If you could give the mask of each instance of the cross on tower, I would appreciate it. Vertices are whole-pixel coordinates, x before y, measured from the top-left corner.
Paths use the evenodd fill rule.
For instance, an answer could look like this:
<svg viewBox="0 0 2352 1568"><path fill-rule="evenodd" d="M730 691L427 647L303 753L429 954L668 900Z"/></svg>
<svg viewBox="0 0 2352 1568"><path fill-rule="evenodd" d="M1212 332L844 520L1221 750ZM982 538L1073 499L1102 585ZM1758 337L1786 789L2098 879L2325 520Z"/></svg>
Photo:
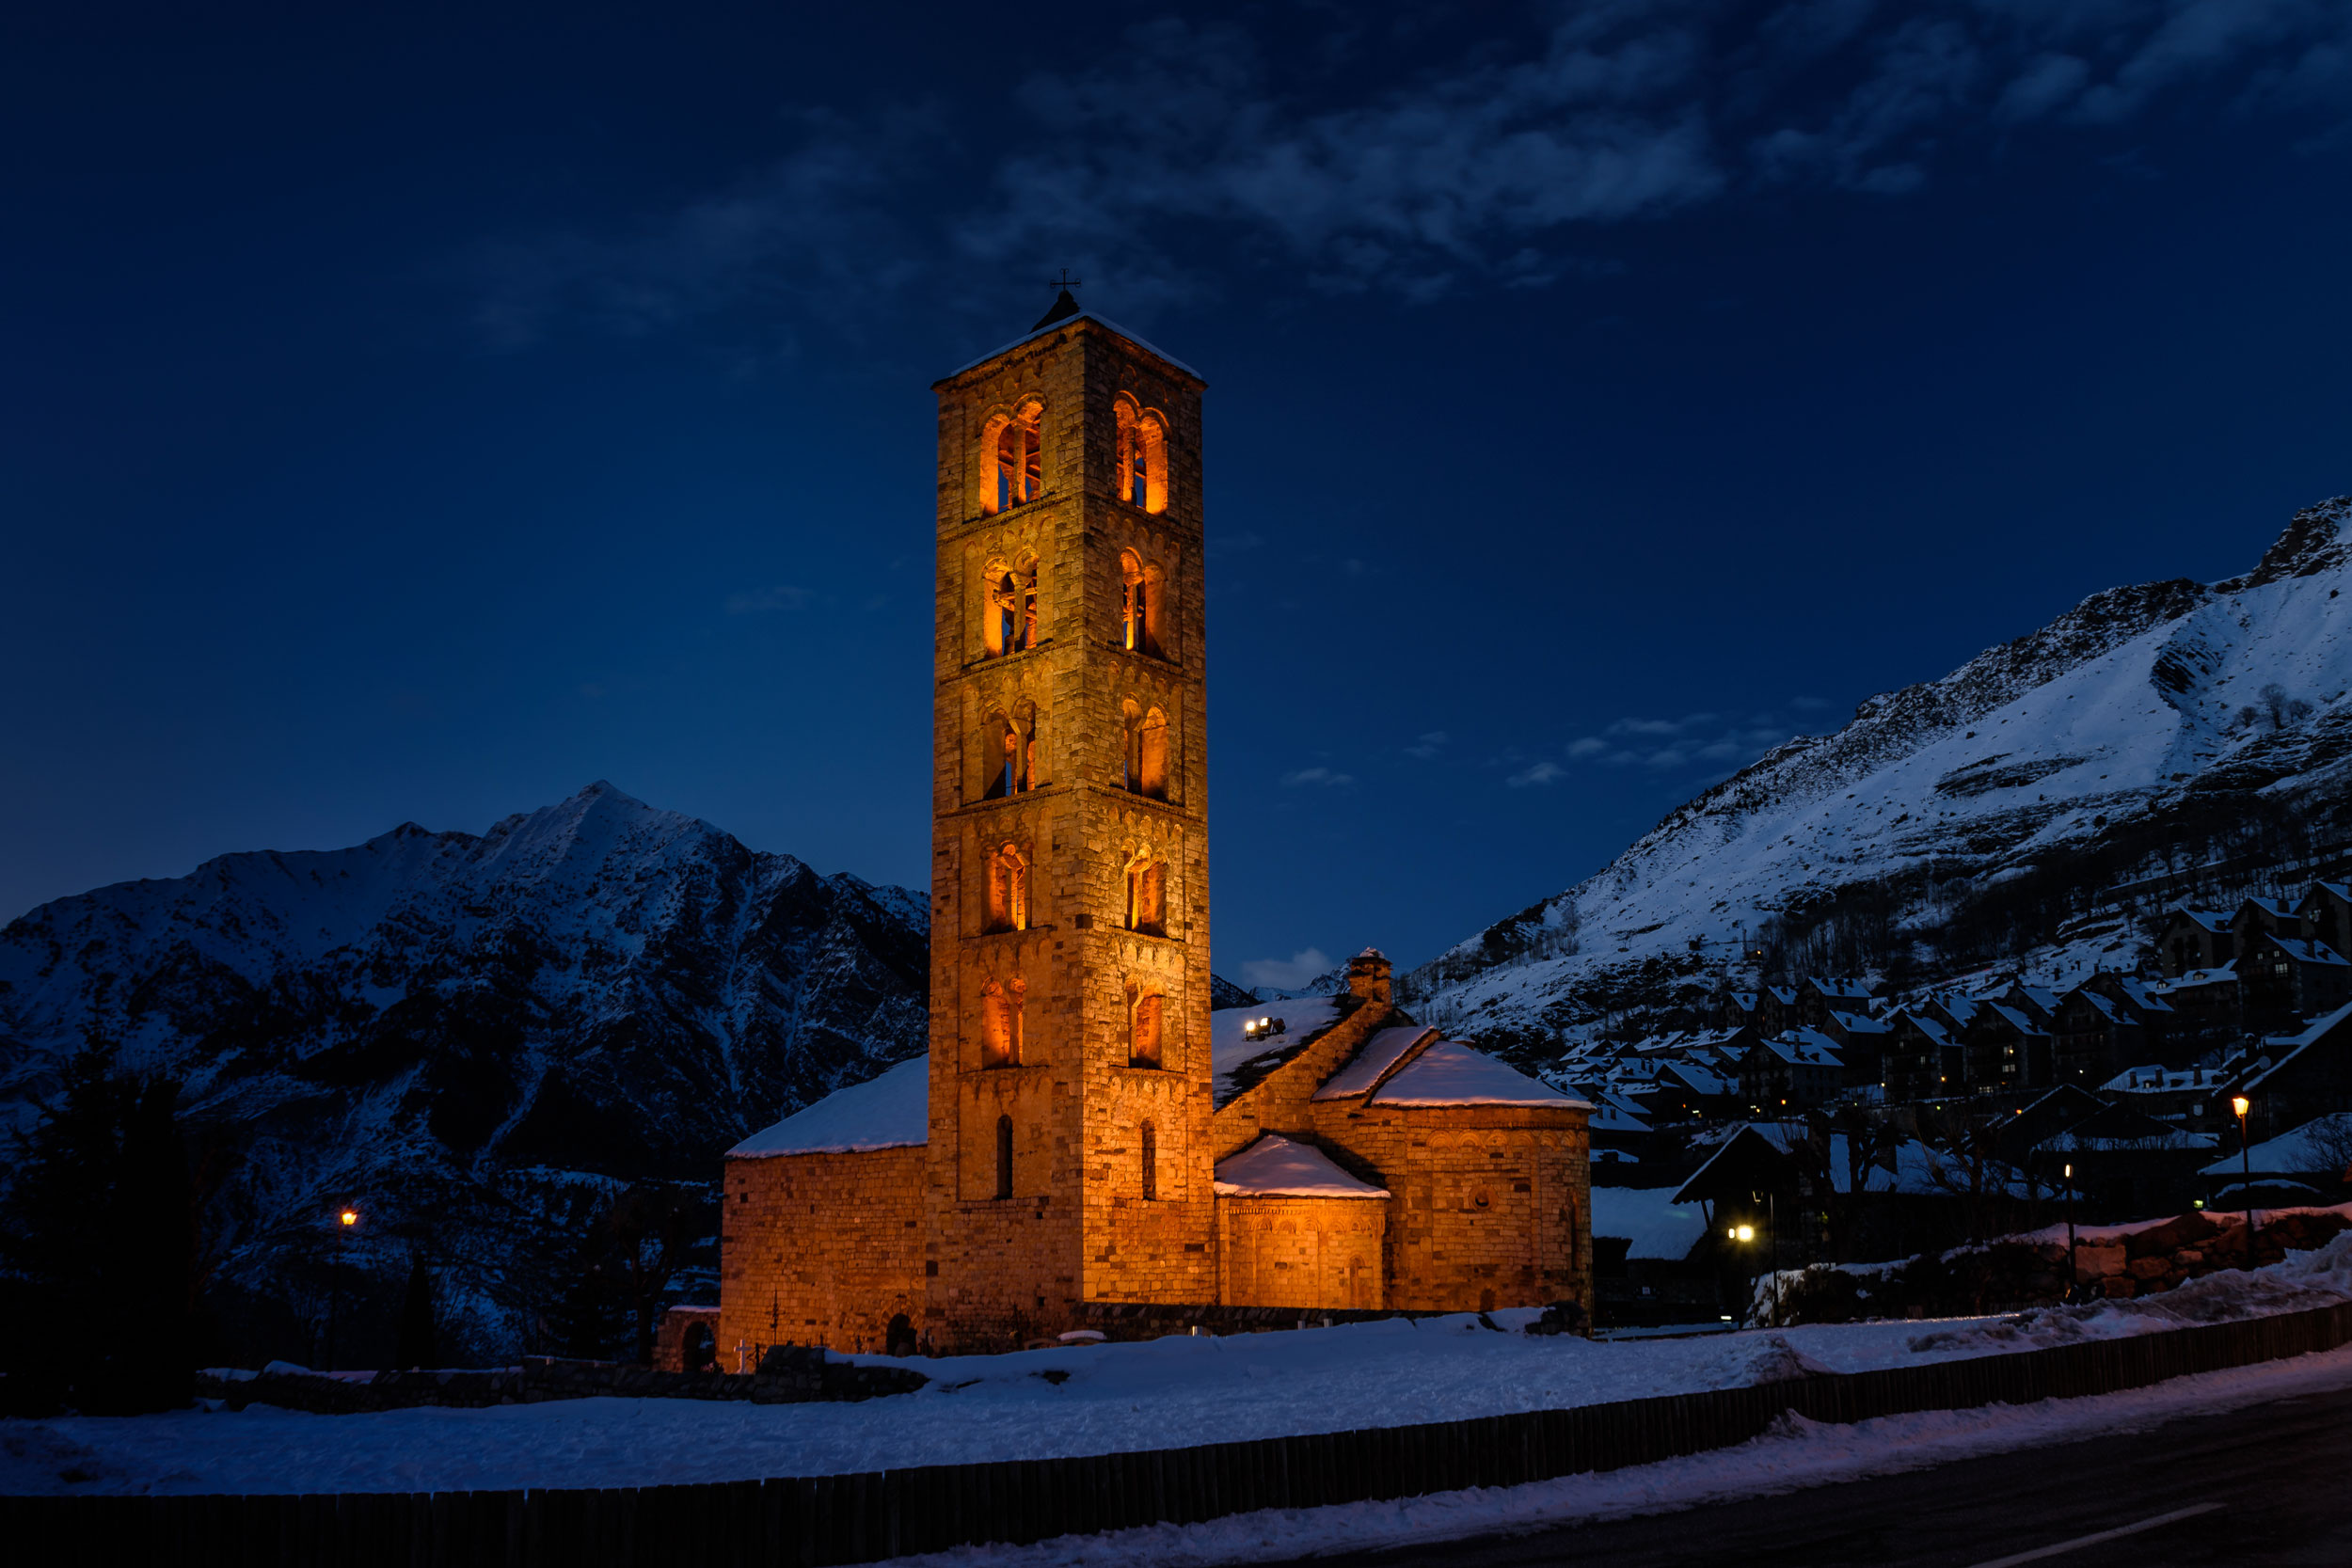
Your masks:
<svg viewBox="0 0 2352 1568"><path fill-rule="evenodd" d="M1046 286L1061 290L1066 290L1083 286L1082 280L1071 277L1066 267L1063 267L1059 278L1049 280Z"/></svg>

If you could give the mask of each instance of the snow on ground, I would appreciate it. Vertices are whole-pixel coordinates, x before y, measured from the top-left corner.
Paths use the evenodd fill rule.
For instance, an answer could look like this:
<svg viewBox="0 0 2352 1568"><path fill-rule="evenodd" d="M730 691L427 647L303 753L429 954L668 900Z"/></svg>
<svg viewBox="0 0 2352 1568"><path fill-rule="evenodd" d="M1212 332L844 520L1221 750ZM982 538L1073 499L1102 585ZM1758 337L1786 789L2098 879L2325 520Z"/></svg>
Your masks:
<svg viewBox="0 0 2352 1568"><path fill-rule="evenodd" d="M893 1560L907 1568L1195 1568L1364 1551L1661 1513L1900 1473L1976 1457L2056 1444L2125 1437L2161 1423L2352 1386L2352 1346L2338 1351L2188 1377L2108 1396L1883 1418L1845 1426L1789 1418L1779 1430L1740 1446L1654 1464L1507 1488L1472 1489L1389 1501L1244 1513L1188 1527L1164 1526L1056 1539L1026 1547L989 1545Z"/></svg>

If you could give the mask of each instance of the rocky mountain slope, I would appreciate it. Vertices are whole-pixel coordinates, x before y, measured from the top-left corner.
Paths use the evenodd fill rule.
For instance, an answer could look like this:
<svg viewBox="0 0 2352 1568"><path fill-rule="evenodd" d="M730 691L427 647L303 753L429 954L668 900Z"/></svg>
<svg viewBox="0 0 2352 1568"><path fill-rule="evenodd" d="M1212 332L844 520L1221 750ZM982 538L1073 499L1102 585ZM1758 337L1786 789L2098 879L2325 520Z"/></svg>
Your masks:
<svg viewBox="0 0 2352 1568"><path fill-rule="evenodd" d="M324 1288L330 1212L345 1200L365 1200L368 1223L344 1266L397 1276L413 1243L447 1267L450 1306L480 1354L513 1354L513 1325L544 1306L548 1247L603 1194L627 1180L713 1180L721 1150L751 1130L924 1049L928 915L920 895L817 872L788 855L756 853L707 823L652 808L601 783L560 804L503 820L480 836L405 826L347 850L226 854L182 879L125 883L45 905L0 930L0 1107L22 1122L85 1040L111 1041L126 1069L182 1079L188 1120L231 1172L215 1216L223 1248L216 1287L259 1338L293 1355Z"/></svg>
<svg viewBox="0 0 2352 1568"><path fill-rule="evenodd" d="M2137 961L2149 914L2170 895L2225 896L2342 863L2352 762L2352 499L2339 499L2299 512L2252 571L2223 582L2161 581L2099 593L2039 630L1988 650L1947 676L1867 700L1836 734L1796 738L1679 808L1596 876L1472 937L1405 978L1404 990L1424 1015L1544 1054L1565 1036L1665 1021L1732 977L1806 968L1871 972L1899 987L1999 964L2054 975Z"/></svg>

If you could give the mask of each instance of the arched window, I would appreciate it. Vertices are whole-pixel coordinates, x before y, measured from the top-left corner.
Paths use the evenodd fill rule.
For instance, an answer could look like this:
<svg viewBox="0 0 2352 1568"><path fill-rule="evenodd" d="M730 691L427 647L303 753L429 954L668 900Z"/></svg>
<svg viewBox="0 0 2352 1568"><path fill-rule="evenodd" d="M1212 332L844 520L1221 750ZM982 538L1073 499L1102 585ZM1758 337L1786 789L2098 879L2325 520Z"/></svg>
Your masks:
<svg viewBox="0 0 2352 1568"><path fill-rule="evenodd" d="M1019 1066L1022 1055L1025 982L1017 976L1007 984L991 979L983 987L981 1013L981 1064L983 1068L1002 1068Z"/></svg>
<svg viewBox="0 0 2352 1568"><path fill-rule="evenodd" d="M1017 569L999 562L992 563L987 572L982 626L985 656L993 657L1037 646L1039 625L1039 567L1036 560L1027 560Z"/></svg>
<svg viewBox="0 0 2352 1568"><path fill-rule="evenodd" d="M1039 744L1040 722L1033 705L1023 704L1014 719L1000 712L992 715L983 728L981 764L985 770L982 799L999 799L1042 786L1042 755Z"/></svg>
<svg viewBox="0 0 2352 1568"><path fill-rule="evenodd" d="M1009 415L1000 415L989 420L983 431L984 455L981 512L993 514L1034 500L1041 495L1041 402L1031 397L1023 401Z"/></svg>
<svg viewBox="0 0 2352 1568"><path fill-rule="evenodd" d="M1152 1122L1144 1121L1140 1128L1140 1170L1142 1197L1147 1201L1155 1200L1157 1196L1156 1178L1156 1144L1155 1128Z"/></svg>
<svg viewBox="0 0 2352 1568"><path fill-rule="evenodd" d="M1128 394L1121 393L1113 404L1119 448L1115 483L1117 499L1153 514L1165 512L1168 502L1167 444L1165 421L1157 412L1142 410Z"/></svg>
<svg viewBox="0 0 2352 1568"><path fill-rule="evenodd" d="M1165 1006L1164 997L1153 993L1143 993L1134 997L1131 1006L1131 1067L1157 1069L1163 1065L1163 1023Z"/></svg>
<svg viewBox="0 0 2352 1568"><path fill-rule="evenodd" d="M988 863L987 928L991 932L1018 931L1028 928L1028 897L1029 865L1018 846L1007 842L991 856Z"/></svg>
<svg viewBox="0 0 2352 1568"><path fill-rule="evenodd" d="M1125 927L1131 930L1157 936L1166 935L1166 864L1155 859L1139 857L1128 867L1125 911Z"/></svg>
<svg viewBox="0 0 2352 1568"><path fill-rule="evenodd" d="M1010 1199L1013 1196L1013 1126L1009 1115L999 1115L995 1130L995 1168L996 1181L995 1197L1000 1200Z"/></svg>
<svg viewBox="0 0 2352 1568"><path fill-rule="evenodd" d="M1136 791L1150 798L1165 800L1168 795L1168 752L1167 718L1155 706L1143 715L1137 730L1136 784Z"/></svg>
<svg viewBox="0 0 2352 1568"><path fill-rule="evenodd" d="M1129 650L1164 657L1167 602L1165 575L1157 563L1144 562L1134 550L1127 550L1120 556L1121 597L1120 645Z"/></svg>

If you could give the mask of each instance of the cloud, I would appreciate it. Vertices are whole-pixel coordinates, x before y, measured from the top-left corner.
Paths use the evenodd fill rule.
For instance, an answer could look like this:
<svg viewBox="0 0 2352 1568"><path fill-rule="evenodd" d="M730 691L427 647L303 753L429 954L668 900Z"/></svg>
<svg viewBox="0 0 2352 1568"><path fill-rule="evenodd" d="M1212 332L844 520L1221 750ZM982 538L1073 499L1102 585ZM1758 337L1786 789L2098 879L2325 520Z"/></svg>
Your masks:
<svg viewBox="0 0 2352 1568"><path fill-rule="evenodd" d="M1614 767L1636 767L1658 771L1672 771L1702 767L1745 766L1793 734L1791 727L1772 713L1756 714L1745 720L1728 720L1716 712L1695 712L1675 720L1632 716L1612 721L1597 736L1581 736L1567 743L1563 752L1570 762L1595 762ZM1505 784L1513 787L1553 782L1566 771L1546 760L1506 778ZM1818 699L1799 699L1792 706L1827 706Z"/></svg>
<svg viewBox="0 0 2352 1568"><path fill-rule="evenodd" d="M1352 785L1355 782L1353 776L1326 767L1317 766L1283 774L1279 781L1286 788L1307 785L1340 786Z"/></svg>
<svg viewBox="0 0 2352 1568"><path fill-rule="evenodd" d="M1564 776L1566 770L1558 764L1549 761L1540 761L1506 778L1506 786L1517 788L1547 784Z"/></svg>
<svg viewBox="0 0 2352 1568"><path fill-rule="evenodd" d="M1571 742L1566 749L1567 755L1573 759L1581 759L1604 754L1613 750L1608 741L1593 736L1585 736Z"/></svg>
<svg viewBox="0 0 2352 1568"><path fill-rule="evenodd" d="M733 615L762 613L779 610L798 610L806 607L816 596L813 591L791 585L776 585L732 594L725 601L726 612Z"/></svg>
<svg viewBox="0 0 2352 1568"><path fill-rule="evenodd" d="M1280 990L1296 990L1333 969L1333 960L1318 947L1310 946L1294 954L1290 959L1247 959L1241 966L1244 982L1252 987L1268 987Z"/></svg>
<svg viewBox="0 0 2352 1568"><path fill-rule="evenodd" d="M1406 754L1423 760L1434 759L1450 740L1448 734L1442 730L1426 732L1419 736L1415 743L1405 748Z"/></svg>
<svg viewBox="0 0 2352 1568"><path fill-rule="evenodd" d="M1104 57L1060 61L1015 84L958 86L967 98L850 118L804 114L790 147L755 171L614 233L507 237L469 257L484 333L507 346L529 342L564 315L639 334L748 304L788 307L795 321L849 334L915 299L967 309L976 282L1048 257L1119 278L1120 309L1138 320L1167 303L1214 296L1232 260L1295 272L1318 290L1430 301L1470 289L1538 286L1608 266L1579 260L1576 236L1777 186L1808 183L1895 198L1932 182L1940 166L1972 147L2170 113L2306 117L2327 135L2352 124L2352 9L2334 0L1933 0L1893 8L1863 0L1799 0L1767 8L1719 0L1565 7L1546 25L1493 10L1480 32L1331 27L1313 51L1272 48L1243 24L1161 18L1133 26ZM963 128L985 120L1002 132L975 139Z"/></svg>

